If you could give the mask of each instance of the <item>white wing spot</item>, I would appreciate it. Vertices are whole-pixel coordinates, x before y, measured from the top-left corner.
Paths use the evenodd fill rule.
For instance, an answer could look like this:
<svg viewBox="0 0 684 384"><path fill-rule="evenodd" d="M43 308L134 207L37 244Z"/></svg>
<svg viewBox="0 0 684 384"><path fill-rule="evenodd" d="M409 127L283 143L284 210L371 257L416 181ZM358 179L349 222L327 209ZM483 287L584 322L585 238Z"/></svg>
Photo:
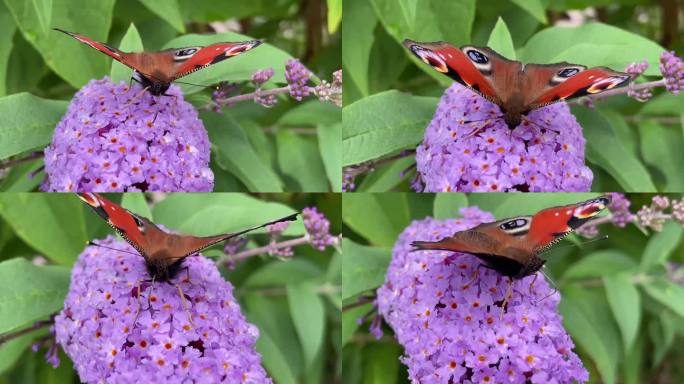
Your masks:
<svg viewBox="0 0 684 384"><path fill-rule="evenodd" d="M559 216L559 213L557 212L556 211L555 216Z"/></svg>
<svg viewBox="0 0 684 384"><path fill-rule="evenodd" d="M570 215L571 214L571 210L567 210L566 213L566 215Z"/></svg>

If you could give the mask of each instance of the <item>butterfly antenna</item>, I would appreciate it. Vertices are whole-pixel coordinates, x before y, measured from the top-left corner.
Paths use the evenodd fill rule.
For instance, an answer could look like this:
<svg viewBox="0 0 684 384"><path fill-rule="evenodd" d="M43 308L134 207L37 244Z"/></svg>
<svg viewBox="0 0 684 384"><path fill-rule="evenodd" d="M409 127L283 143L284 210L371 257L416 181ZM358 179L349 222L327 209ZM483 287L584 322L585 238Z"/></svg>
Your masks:
<svg viewBox="0 0 684 384"><path fill-rule="evenodd" d="M467 120L463 121L463 124L469 124L477 122L487 121L492 120L496 120L504 117L502 116L504 115L499 115L497 116L491 116L486 118L474 120Z"/></svg>
<svg viewBox="0 0 684 384"><path fill-rule="evenodd" d="M580 247L580 245L582 245L599 241L606 240L609 238L607 234L603 236L598 238L596 238L581 242L563 246L558 246L551 248L549 248L539 254L542 254L548 252L553 249L557 250L560 249L568 248L573 247Z"/></svg>
<svg viewBox="0 0 684 384"><path fill-rule="evenodd" d="M187 82L177 81L173 81L176 83L189 85L206 88L217 88L217 86L211 86L196 84Z"/></svg>
<svg viewBox="0 0 684 384"><path fill-rule="evenodd" d="M120 252L128 253L133 255L140 256L140 254L138 253L120 249L115 248L106 246L101 244L96 243L92 241L87 242L87 244L91 246L95 246L115 251Z"/></svg>
<svg viewBox="0 0 684 384"><path fill-rule="evenodd" d="M541 124L535 122L526 116L522 115L522 120L536 127L541 130L549 130L557 133L560 134L561 132L557 130L553 129L549 127L542 126Z"/></svg>

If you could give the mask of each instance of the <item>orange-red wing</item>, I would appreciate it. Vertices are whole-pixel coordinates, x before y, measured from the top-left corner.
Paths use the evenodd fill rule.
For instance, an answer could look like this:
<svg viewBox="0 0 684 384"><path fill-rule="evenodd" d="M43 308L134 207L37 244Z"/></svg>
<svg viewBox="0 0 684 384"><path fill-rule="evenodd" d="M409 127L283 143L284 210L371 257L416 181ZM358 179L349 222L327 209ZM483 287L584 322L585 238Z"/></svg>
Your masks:
<svg viewBox="0 0 684 384"><path fill-rule="evenodd" d="M213 44L205 47L196 47L180 48L167 51L173 54L175 63L172 79L175 80L196 71L229 58L233 57L248 51L260 45L262 42L258 40L250 40L252 41L234 42L226 42Z"/></svg>
<svg viewBox="0 0 684 384"><path fill-rule="evenodd" d="M565 236L595 216L604 209L605 209L610 202L610 196L603 196L598 198L579 203L564 206L545 209L533 216L529 231L527 235L527 241L531 243L536 249L544 248L550 245L555 241Z"/></svg>
<svg viewBox="0 0 684 384"><path fill-rule="evenodd" d="M64 30L57 28L53 28L56 30L62 32L87 45L109 56L127 66L131 68L139 71L145 73L136 64L135 62L130 60L130 54L119 50L108 45L104 43L93 40L85 36Z"/></svg>
<svg viewBox="0 0 684 384"><path fill-rule="evenodd" d="M141 229L146 225L141 219L129 211L116 204L96 193L78 193L78 196L96 212L101 217L105 220L127 241L135 248L145 256L144 251L146 243Z"/></svg>

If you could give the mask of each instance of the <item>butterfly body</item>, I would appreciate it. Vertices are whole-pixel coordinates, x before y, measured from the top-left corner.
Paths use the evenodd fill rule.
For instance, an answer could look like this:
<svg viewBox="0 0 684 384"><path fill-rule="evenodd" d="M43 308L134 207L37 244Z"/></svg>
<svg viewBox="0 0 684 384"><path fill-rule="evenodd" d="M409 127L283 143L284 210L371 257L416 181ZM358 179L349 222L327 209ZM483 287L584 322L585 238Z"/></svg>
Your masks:
<svg viewBox="0 0 684 384"><path fill-rule="evenodd" d="M487 267L514 279L520 279L533 274L543 267L545 261L539 255L599 213L610 203L610 198L606 196L575 204L545 209L532 216L521 216L482 224L470 229L457 232L453 235L437 241L415 241L411 244L418 250L445 250L472 254L482 260Z"/></svg>
<svg viewBox="0 0 684 384"><path fill-rule="evenodd" d="M227 42L217 43L206 46L189 47L168 49L160 52L123 52L104 43L95 41L85 36L56 28L54 29L62 32L87 45L109 56L134 70L133 79L137 81L154 96L165 95L172 82L189 74L245 52L260 45L262 41L256 40L237 42Z"/></svg>
<svg viewBox="0 0 684 384"><path fill-rule="evenodd" d="M530 111L557 102L587 95L596 94L611 89L627 85L635 76L603 67L587 68L586 66L564 62L549 64L527 64L513 60L509 60L488 47L479 47L468 45L458 48L445 42L422 43L406 39L403 44L416 56L435 69L498 105L502 112L500 116L511 130L516 128Z"/></svg>
<svg viewBox="0 0 684 384"><path fill-rule="evenodd" d="M172 279L183 269L182 262L187 257L193 255L210 246L230 239L259 228L279 222L296 220L297 214L234 233L228 233L204 237L167 233L149 220L127 210L96 193L78 193L79 197L122 236L127 242L133 246L144 259L149 274L157 281L168 281Z"/></svg>

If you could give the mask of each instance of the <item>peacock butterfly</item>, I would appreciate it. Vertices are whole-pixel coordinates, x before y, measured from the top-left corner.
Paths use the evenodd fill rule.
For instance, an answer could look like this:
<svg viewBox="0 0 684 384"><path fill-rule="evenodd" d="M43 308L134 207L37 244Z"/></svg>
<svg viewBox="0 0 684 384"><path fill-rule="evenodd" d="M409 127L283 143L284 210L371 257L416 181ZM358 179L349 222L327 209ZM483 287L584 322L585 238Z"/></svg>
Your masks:
<svg viewBox="0 0 684 384"><path fill-rule="evenodd" d="M190 235L180 235L165 232L149 220L131 212L96 193L79 193L78 196L112 227L130 244L136 249L144 259L148 271L153 281L163 281L167 282L175 277L182 269L182 263L185 258L201 251L217 243L231 239L251 231L273 224L285 221L295 221L298 214L293 214L283 218L240 231L235 233L227 233L205 237L198 237Z"/></svg>
<svg viewBox="0 0 684 384"><path fill-rule="evenodd" d="M445 42L422 43L406 39L403 43L413 54L438 71L448 76L457 82L469 88L500 107L503 119L510 130L517 127L529 112L556 102L599 93L611 89L627 85L636 75L615 71L605 67L586 68L586 66L564 62L551 64L528 64L507 59L488 47L479 47L467 45L457 48Z"/></svg>
<svg viewBox="0 0 684 384"><path fill-rule="evenodd" d="M415 241L411 244L418 250L443 250L473 254L485 263L485 266L513 279L520 279L535 274L546 262L538 256L561 240L571 232L585 223L607 207L611 200L607 195L591 200L569 205L545 209L532 216L521 216L483 224L467 230L457 232L450 236L434 242L424 241Z"/></svg>
<svg viewBox="0 0 684 384"><path fill-rule="evenodd" d="M104 43L95 41L85 36L57 28L53 29L64 33L87 45L109 56L134 70L132 79L138 82L154 96L165 95L171 83L184 76L250 50L258 46L263 42L256 40L238 42L224 42L203 46L167 49L159 52L147 52L131 53L123 52Z"/></svg>

